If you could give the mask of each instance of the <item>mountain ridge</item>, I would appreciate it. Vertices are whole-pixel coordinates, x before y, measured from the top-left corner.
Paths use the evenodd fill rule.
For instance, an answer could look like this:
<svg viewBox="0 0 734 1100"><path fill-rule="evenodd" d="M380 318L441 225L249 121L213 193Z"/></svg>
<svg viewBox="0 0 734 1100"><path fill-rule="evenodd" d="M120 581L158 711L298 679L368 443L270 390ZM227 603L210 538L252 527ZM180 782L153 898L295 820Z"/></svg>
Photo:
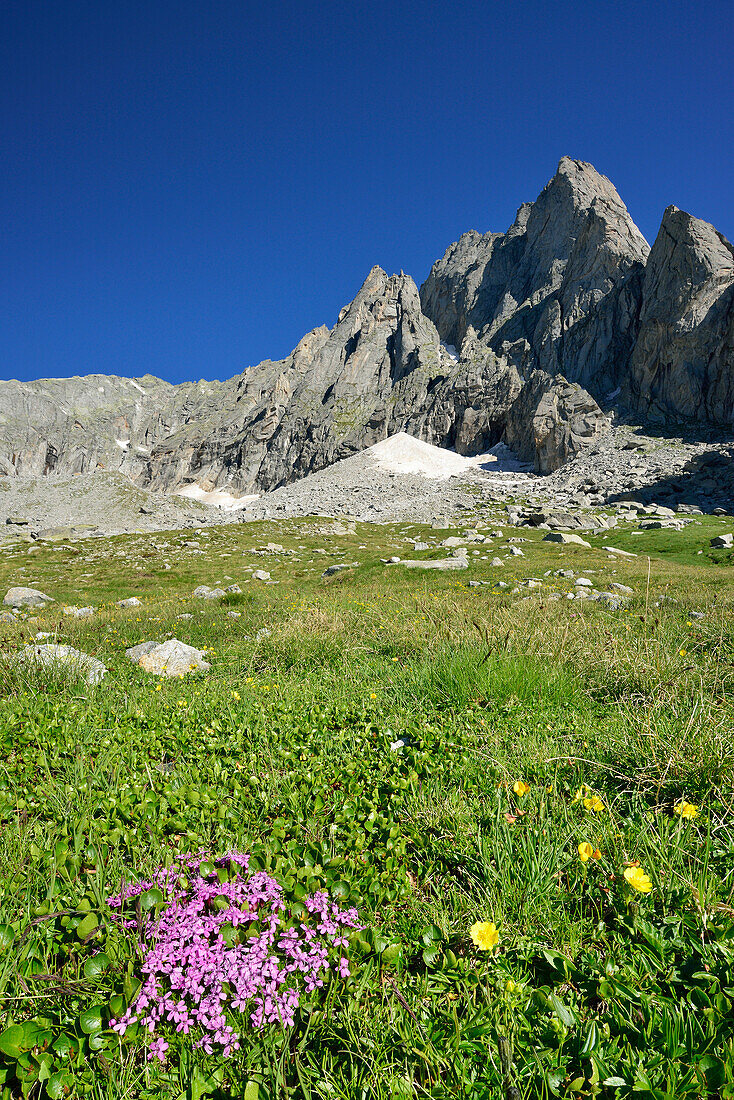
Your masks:
<svg viewBox="0 0 734 1100"><path fill-rule="evenodd" d="M654 423L682 417L699 424L731 429L734 406L734 249L714 227L669 205L652 249L638 230L612 183L587 163L566 157L534 203L523 203L507 233L466 232L435 262L420 291L411 277L374 266L354 299L340 310L334 327L321 326L306 334L284 360L266 360L225 381L169 383L147 374L138 379L99 375L31 382L0 381L0 474L81 473L98 468L119 469L139 485L169 491L193 481L207 489L226 487L238 493L270 490L318 470L399 431L464 454L478 454L502 439L545 473L557 468L585 448L594 447L611 424L604 407Z"/></svg>

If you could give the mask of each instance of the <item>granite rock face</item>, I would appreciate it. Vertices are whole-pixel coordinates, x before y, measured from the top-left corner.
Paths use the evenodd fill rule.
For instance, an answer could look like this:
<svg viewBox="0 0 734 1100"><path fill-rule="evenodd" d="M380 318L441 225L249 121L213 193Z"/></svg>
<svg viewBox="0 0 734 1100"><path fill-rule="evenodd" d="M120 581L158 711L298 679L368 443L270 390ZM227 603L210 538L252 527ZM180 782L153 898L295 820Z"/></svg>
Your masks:
<svg viewBox="0 0 734 1100"><path fill-rule="evenodd" d="M587 449L596 446L603 435L610 430L611 424L593 398L578 384L568 382L562 375L551 376L537 369L532 374L508 412L506 427L506 442L523 461L532 462L539 473L551 473Z"/></svg>
<svg viewBox="0 0 734 1100"><path fill-rule="evenodd" d="M638 338L632 355L628 383L632 403L650 420L662 421L673 414L725 427L731 426L734 414L734 248L714 227L670 205L666 210L645 270Z"/></svg>
<svg viewBox="0 0 734 1100"><path fill-rule="evenodd" d="M614 380L615 371L606 367L607 360L620 361L619 346L626 347L633 337L638 309L636 293L630 293L629 283L637 286L649 249L612 184L589 164L563 157L555 175L535 202L522 205L511 228L504 234L466 233L433 267L421 290L422 309L435 323L443 341L459 347L471 325L485 344L514 363L525 374L536 367L553 374L562 371L569 379L587 384L598 379L604 385ZM604 315L600 322L587 327L582 340L576 331L592 313Z"/></svg>
<svg viewBox="0 0 734 1100"><path fill-rule="evenodd" d="M482 453L502 439L547 473L595 444L609 427L600 405L657 422L677 418L727 428L734 422L734 249L712 226L669 206L651 252L612 184L589 164L563 157L557 171L535 202L522 205L507 233L466 233L435 263L419 294L413 279L374 267L354 300L342 309L334 326L313 329L284 360L263 362L226 381L171 385L150 375L135 379L100 376L31 382L0 382L0 489L10 476L124 475L138 486L166 494L193 486L194 495L215 492L236 497L278 489L401 432L466 455Z"/></svg>

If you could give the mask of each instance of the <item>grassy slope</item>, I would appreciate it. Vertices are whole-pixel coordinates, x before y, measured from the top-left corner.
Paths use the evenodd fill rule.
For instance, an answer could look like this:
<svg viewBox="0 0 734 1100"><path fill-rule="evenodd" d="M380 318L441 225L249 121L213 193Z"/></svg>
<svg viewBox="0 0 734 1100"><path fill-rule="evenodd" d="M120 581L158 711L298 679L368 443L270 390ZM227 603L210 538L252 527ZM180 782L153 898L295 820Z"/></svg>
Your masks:
<svg viewBox="0 0 734 1100"><path fill-rule="evenodd" d="M97 690L0 666L0 825L0 947L0 1025L18 1024L34 1014L54 1038L67 1034L78 1046L47 1061L54 1089L83 1088L99 1096L243 1096L248 1081L259 1082L261 1096L500 1096L512 1081L524 1096L578 1095L733 1096L731 1002L734 991L732 785L732 574L730 554L707 550L710 536L728 528L708 518L679 533L619 531L591 538L594 550L541 543L542 532L518 530L525 556L496 569L475 558L466 573L421 573L379 563L392 554L415 557L404 536L436 537L419 527L358 525L355 535L314 535L315 520L61 544L0 560L0 588L28 583L66 602L98 606L91 620L70 620L55 606L22 623L0 626L5 654L43 629L103 660L111 671ZM248 1034L242 1051L227 1065L174 1040L166 1066L155 1070L139 1056L146 1037L86 1036L80 1013L125 992L137 966L134 940L108 923L104 898L126 878L148 872L176 851L225 851L234 846L251 851L283 881L346 891L367 927L351 946L352 976L288 1036ZM124 659L125 646L171 635L214 651L206 677L160 683ZM582 570L600 588L620 580L637 593L624 612L563 598L571 582L545 571ZM500 927L499 951L489 957L473 948L467 930L484 918ZM195 585L237 582L245 591L219 604L191 600ZM543 584L515 595L466 586L469 578L521 582L530 576ZM651 895L633 895L621 871L637 859L653 880ZM594 814L573 798L583 783L599 795L605 810ZM89 908L103 924L88 943L75 930ZM111 964L103 975L84 972L85 962L102 945ZM697 819L683 823L672 809L683 796L701 807ZM290 556L255 556L249 550L272 540L295 552ZM576 848L583 840L602 850L602 860L580 863ZM271 570L278 586L250 581L247 565ZM112 602L133 593L145 599L142 608L121 612ZM326 565L359 561L359 567L324 580ZM7 1087L16 1089L22 1068L7 1055ZM635 559L610 560L605 543L638 553ZM45 1076L38 1048L23 1072ZM504 1036L510 1038L512 1068L503 1067ZM397 755L388 746L403 734L410 744ZM522 798L511 791L518 778L530 785Z"/></svg>

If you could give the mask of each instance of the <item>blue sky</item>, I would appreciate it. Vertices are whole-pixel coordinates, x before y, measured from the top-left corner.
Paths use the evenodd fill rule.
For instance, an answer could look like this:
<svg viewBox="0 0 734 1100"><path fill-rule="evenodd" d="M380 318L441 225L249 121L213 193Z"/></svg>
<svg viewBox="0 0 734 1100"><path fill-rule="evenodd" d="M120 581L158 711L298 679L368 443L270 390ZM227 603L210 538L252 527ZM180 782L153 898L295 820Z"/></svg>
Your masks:
<svg viewBox="0 0 734 1100"><path fill-rule="evenodd" d="M732 2L593 2L442 2L183 0L6 0L0 20L1 157L0 377L25 379L97 372L136 376L149 371L171 381L228 377L265 358L285 356L305 332L322 323L331 325L374 263L424 279L432 263L465 229L505 230L521 201L534 199L564 154L591 162L612 179L646 238L653 240L665 205L673 202L734 237L734 79Z"/></svg>

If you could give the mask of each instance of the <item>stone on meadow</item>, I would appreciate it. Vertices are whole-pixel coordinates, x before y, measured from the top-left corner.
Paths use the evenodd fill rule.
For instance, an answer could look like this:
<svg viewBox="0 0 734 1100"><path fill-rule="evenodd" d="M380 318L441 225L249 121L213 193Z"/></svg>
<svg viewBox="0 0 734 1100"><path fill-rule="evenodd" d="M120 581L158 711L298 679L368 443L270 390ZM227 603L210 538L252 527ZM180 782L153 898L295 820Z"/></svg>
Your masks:
<svg viewBox="0 0 734 1100"><path fill-rule="evenodd" d="M359 563L354 562L352 563L342 563L331 565L323 572L322 577L326 578L334 575L344 570L345 570L357 567Z"/></svg>
<svg viewBox="0 0 734 1100"><path fill-rule="evenodd" d="M498 557L494 557L490 562L491 566L498 568L500 567L504 567L504 560Z"/></svg>
<svg viewBox="0 0 734 1100"><path fill-rule="evenodd" d="M544 537L542 541L556 543L578 545L587 548L592 548L590 544L577 535L559 531L550 531Z"/></svg>
<svg viewBox="0 0 734 1100"><path fill-rule="evenodd" d="M87 606L79 607L71 605L63 607L63 615L78 618L86 618L92 616L96 609L92 606Z"/></svg>
<svg viewBox="0 0 734 1100"><path fill-rule="evenodd" d="M142 600L134 596L117 601L115 606L119 608L138 607L142 605Z"/></svg>
<svg viewBox="0 0 734 1100"><path fill-rule="evenodd" d="M398 563L403 565L407 568L437 570L462 570L468 568L468 561L465 556L461 555L445 559L429 560L425 561L413 560L404 560Z"/></svg>
<svg viewBox="0 0 734 1100"><path fill-rule="evenodd" d="M42 645L26 645L17 658L24 664L55 670L62 670L83 677L90 686L99 683L108 671L101 661L70 646L50 643Z"/></svg>
<svg viewBox="0 0 734 1100"><path fill-rule="evenodd" d="M220 599L226 594L224 589L218 588L213 589L206 585L201 585L194 590L193 595L195 598L211 600Z"/></svg>
<svg viewBox="0 0 734 1100"><path fill-rule="evenodd" d="M26 587L13 587L6 594L3 601L5 605L18 608L29 606L41 606L47 603L51 603L55 602L53 598L35 589Z"/></svg>
<svg viewBox="0 0 734 1100"><path fill-rule="evenodd" d="M271 576L270 572L263 570L257 570L253 572L252 577L254 579L262 582L266 582L270 580Z"/></svg>
<svg viewBox="0 0 734 1100"><path fill-rule="evenodd" d="M734 548L734 534L730 533L720 535L716 536L710 540L710 546L713 548Z"/></svg>
<svg viewBox="0 0 734 1100"><path fill-rule="evenodd" d="M147 642L126 651L126 655L146 671L169 678L186 674L192 671L206 671L211 665L203 659L203 652L176 639L172 638L163 643Z"/></svg>

